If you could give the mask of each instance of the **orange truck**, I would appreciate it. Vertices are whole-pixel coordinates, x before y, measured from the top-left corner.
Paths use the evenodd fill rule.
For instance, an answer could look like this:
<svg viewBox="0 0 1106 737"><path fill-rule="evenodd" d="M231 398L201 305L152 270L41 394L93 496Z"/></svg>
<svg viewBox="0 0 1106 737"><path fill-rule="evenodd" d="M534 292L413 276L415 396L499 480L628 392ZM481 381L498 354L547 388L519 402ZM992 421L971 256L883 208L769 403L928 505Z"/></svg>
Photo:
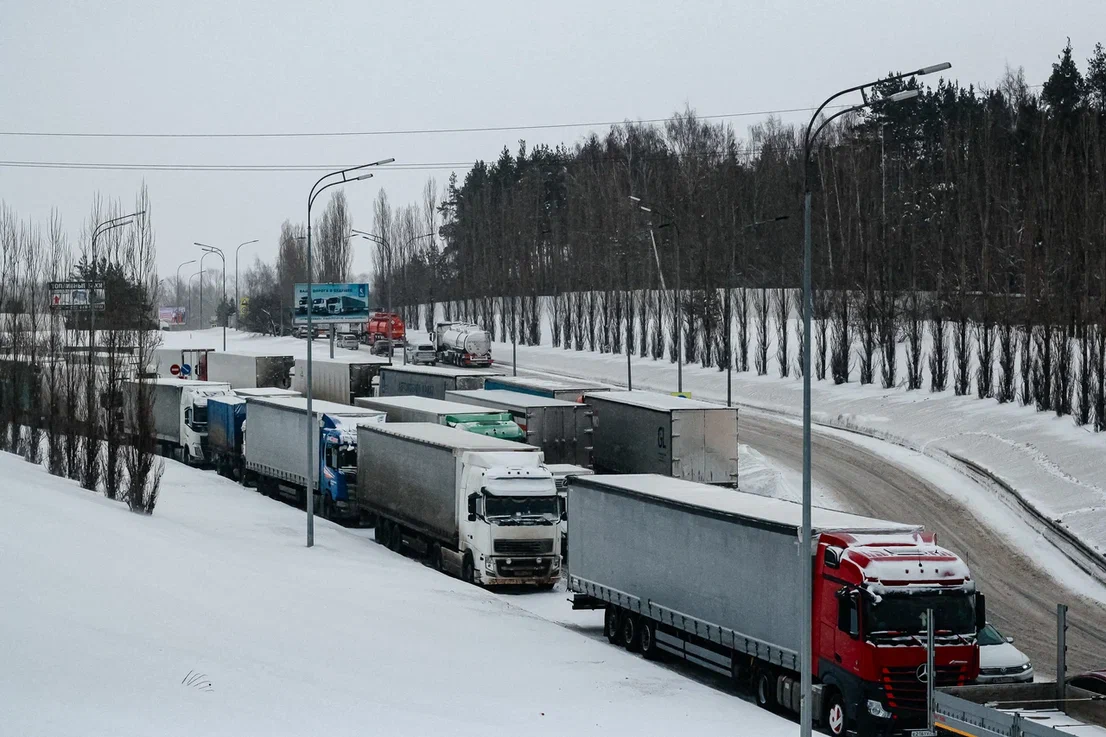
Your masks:
<svg viewBox="0 0 1106 737"><path fill-rule="evenodd" d="M370 317L365 326L363 338L366 344L373 345L377 339L382 337L390 340L394 343L405 344L405 326L401 317L395 313L375 312Z"/></svg>

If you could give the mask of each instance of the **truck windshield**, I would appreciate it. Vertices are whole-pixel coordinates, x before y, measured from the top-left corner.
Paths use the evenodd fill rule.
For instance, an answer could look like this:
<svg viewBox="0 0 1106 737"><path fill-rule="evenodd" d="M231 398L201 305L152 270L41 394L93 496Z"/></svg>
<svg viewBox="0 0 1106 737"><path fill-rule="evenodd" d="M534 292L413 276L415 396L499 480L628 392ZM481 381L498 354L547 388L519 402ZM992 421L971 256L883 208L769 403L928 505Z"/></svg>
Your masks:
<svg viewBox="0 0 1106 737"><path fill-rule="evenodd" d="M357 452L355 448L344 448L339 451L338 458L338 464L340 469L345 470L350 468L355 469L357 468Z"/></svg>
<svg viewBox="0 0 1106 737"><path fill-rule="evenodd" d="M915 635L924 634L926 629L926 610L932 608L935 613L935 632L941 635L974 635L976 631L975 624L974 596L960 593L953 595L918 594L914 595L884 594L878 603L867 601L865 612L865 630L869 637Z"/></svg>
<svg viewBox="0 0 1106 737"><path fill-rule="evenodd" d="M206 405L202 406L194 405L192 409L192 428L198 430L205 429L208 423L208 409Z"/></svg>
<svg viewBox="0 0 1106 737"><path fill-rule="evenodd" d="M557 496L502 496L487 494L485 498L485 516L490 520L532 519L539 518L543 521L551 521L557 519L558 507Z"/></svg>

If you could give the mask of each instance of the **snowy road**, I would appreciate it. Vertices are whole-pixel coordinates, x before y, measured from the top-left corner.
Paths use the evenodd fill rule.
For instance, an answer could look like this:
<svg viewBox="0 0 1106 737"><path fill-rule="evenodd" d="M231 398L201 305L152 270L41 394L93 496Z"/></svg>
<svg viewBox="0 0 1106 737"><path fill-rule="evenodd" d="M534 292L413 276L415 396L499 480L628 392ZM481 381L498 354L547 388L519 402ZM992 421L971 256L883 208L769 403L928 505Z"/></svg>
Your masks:
<svg viewBox="0 0 1106 737"><path fill-rule="evenodd" d="M1068 643L1069 670L1076 672L1102 667L1106 659L1106 605L1079 595L1056 580L963 505L948 496L927 479L874 451L835 433L815 432L812 462L814 479L844 501L849 511L890 519L909 519L937 532L939 541L965 558L986 596L990 619L1002 632L1015 636L1017 646L1029 655L1039 673L1053 673L1055 658L1055 602L1064 602L1070 605ZM755 448L775 464L801 472L803 432L797 423L746 411L741 416L741 441ZM966 479L953 479L953 483L971 483Z"/></svg>
<svg viewBox="0 0 1106 737"><path fill-rule="evenodd" d="M1068 661L1069 674L1106 666L1106 608L1101 587L1075 572L1067 574L1076 584L1067 586L1058 574L1061 568L1074 569L1048 542L1039 539L1037 546L1046 558L1044 562L1029 558L1023 545L1013 544L1008 535L1034 535L1015 519L1004 520L1007 534L1000 534L995 517L1011 517L1001 508L990 510L986 522L950 494L950 489L968 487L974 482L935 461L888 443L816 426L812 463L814 484L830 493L847 511L922 524L938 533L939 541L965 558L988 599L989 619L1003 632L1013 636L1043 677L1055 671L1056 602L1069 604ZM802 448L801 426L791 419L753 411L742 411L739 438L786 473L801 474ZM529 363L520 356L520 374L563 375ZM1089 587L1100 590L1096 600L1082 594ZM579 375L575 378L603 381L603 377Z"/></svg>

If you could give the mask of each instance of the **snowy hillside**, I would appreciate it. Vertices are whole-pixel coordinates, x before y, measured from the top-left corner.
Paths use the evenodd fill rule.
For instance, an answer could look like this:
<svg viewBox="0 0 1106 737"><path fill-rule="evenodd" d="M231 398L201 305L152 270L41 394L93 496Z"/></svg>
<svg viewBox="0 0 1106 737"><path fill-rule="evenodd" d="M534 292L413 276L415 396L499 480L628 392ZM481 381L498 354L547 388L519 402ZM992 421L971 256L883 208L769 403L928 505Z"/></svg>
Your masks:
<svg viewBox="0 0 1106 737"><path fill-rule="evenodd" d="M7 735L319 735L416 734L488 735L735 734L792 735L797 724L767 713L739 697L610 646L602 637L602 614L572 611L563 594L534 598L534 609L549 609L562 624L555 624L527 611L527 595L499 596L459 582L392 553L354 532L317 520L315 549L304 548L304 513L206 472L168 462L161 500L153 517L142 517L9 454L0 454L0 563L6 596L0 611L0 733Z"/></svg>

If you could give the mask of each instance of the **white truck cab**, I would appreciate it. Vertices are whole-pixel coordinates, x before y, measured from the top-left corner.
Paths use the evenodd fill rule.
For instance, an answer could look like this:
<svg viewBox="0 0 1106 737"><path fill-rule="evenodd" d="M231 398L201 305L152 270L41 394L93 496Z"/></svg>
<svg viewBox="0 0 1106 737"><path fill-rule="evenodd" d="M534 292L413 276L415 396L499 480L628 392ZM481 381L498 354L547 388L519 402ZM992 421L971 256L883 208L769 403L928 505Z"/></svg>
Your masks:
<svg viewBox="0 0 1106 737"><path fill-rule="evenodd" d="M208 398L218 396L233 395L229 385L220 383L201 387L195 386L183 386L180 395L180 442L185 462L194 465L206 463L209 459L208 444L208 425L207 406Z"/></svg>
<svg viewBox="0 0 1106 737"><path fill-rule="evenodd" d="M462 553L471 553L474 581L485 585L526 584L551 585L560 577L559 525L561 509L552 473L541 464L540 454L469 452L463 459L463 493L457 496L467 508L460 510Z"/></svg>

